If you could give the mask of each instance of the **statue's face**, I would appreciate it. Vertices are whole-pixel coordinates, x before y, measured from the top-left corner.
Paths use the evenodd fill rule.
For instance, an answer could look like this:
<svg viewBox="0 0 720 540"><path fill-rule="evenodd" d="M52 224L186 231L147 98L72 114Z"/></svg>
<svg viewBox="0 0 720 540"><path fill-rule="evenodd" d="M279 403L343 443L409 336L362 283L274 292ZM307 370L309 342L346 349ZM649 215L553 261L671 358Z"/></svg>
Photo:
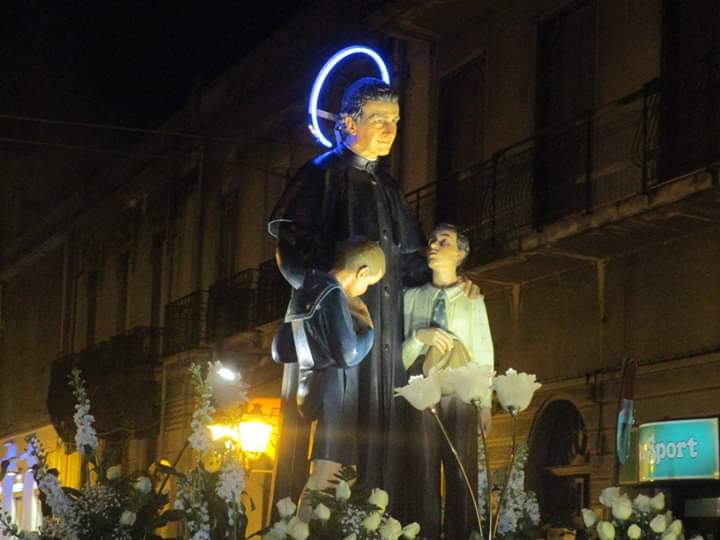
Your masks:
<svg viewBox="0 0 720 540"><path fill-rule="evenodd" d="M347 289L346 294L351 297L358 297L364 295L369 287L369 286L374 285L382 279L383 275L382 273L371 274L367 271L367 267L363 267L364 271L360 270L356 272Z"/></svg>
<svg viewBox="0 0 720 540"><path fill-rule="evenodd" d="M363 107L361 117L356 121L349 117L345 118L345 127L348 134L345 142L354 152L369 160L373 160L389 154L397 133L397 125L399 121L399 104L385 101L368 101Z"/></svg>
<svg viewBox="0 0 720 540"><path fill-rule="evenodd" d="M458 248L457 239L457 234L454 230L440 229L433 232L428 242L428 247L427 254L429 267L433 270L445 268L456 268L467 254Z"/></svg>

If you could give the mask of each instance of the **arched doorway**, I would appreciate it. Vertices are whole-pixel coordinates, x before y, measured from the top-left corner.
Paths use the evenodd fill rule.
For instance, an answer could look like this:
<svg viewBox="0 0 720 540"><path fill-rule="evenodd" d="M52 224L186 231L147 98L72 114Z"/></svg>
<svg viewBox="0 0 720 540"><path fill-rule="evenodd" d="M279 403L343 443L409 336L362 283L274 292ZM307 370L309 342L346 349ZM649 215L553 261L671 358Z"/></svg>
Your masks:
<svg viewBox="0 0 720 540"><path fill-rule="evenodd" d="M578 527L582 524L581 509L589 506L589 484L590 470L585 423L578 409L571 401L560 399L549 403L541 410L532 427L530 435L530 449L527 467L528 479L528 487L537 493L544 521L558 527Z"/></svg>

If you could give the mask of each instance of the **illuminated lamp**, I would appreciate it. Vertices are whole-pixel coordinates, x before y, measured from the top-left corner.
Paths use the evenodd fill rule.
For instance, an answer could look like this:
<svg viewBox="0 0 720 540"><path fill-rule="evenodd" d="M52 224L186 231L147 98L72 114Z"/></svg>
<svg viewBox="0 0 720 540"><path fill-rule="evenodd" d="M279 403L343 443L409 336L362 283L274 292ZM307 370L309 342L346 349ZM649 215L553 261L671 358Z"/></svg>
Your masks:
<svg viewBox="0 0 720 540"><path fill-rule="evenodd" d="M239 432L240 446L243 451L248 454L257 457L266 452L268 448L273 430L273 426L262 412L261 405L256 402L251 412L243 416L239 425Z"/></svg>
<svg viewBox="0 0 720 540"><path fill-rule="evenodd" d="M234 382L238 376L236 372L223 365L222 363L218 363L218 366L216 370L217 375L226 381L230 382Z"/></svg>
<svg viewBox="0 0 720 540"><path fill-rule="evenodd" d="M333 144L321 131L318 120L318 113L322 112L324 117L330 116L323 111L318 111L318 102L322 88L328 76L338 63L350 56L356 54L361 54L366 55L374 61L378 68L380 73L380 77L386 84L390 84L390 78L388 69L382 57L374 50L364 46L351 46L343 49L334 54L325 64L318 74L312 87L308 107L308 128L315 138L324 146L332 148Z"/></svg>

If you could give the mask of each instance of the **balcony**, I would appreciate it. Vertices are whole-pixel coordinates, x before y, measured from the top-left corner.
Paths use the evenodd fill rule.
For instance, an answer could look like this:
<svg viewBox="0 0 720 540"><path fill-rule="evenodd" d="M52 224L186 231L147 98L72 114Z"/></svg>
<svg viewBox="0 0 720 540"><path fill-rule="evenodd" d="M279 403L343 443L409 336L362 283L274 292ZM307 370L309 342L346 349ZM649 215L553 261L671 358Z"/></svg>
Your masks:
<svg viewBox="0 0 720 540"><path fill-rule="evenodd" d="M167 356L190 350L205 345L207 340L208 291L197 291L165 305L165 326L163 354Z"/></svg>
<svg viewBox="0 0 720 540"><path fill-rule="evenodd" d="M478 266L547 242L549 229L565 222L564 236L623 219L619 212L603 220L597 217L602 212L638 197L645 201L646 208L635 205L636 214L650 208L651 201L672 200L661 193L670 184L684 176L713 167L720 159L720 62L715 57L670 82L652 81L639 91L570 121L552 126L451 177L441 179L408 194L408 201L426 232L440 220L456 223L467 232L473 247L470 264ZM590 224L579 228L576 221L583 216L594 216ZM527 242L533 236L542 238Z"/></svg>
<svg viewBox="0 0 720 540"><path fill-rule="evenodd" d="M260 264L259 269L259 279L257 313L257 319L256 324L261 325L283 318L289 301L291 288L277 268L276 262L273 258Z"/></svg>
<svg viewBox="0 0 720 540"><path fill-rule="evenodd" d="M157 404L158 390L154 375L159 359L159 347L163 329L148 327L135 327L125 334L116 336L80 351L60 357L52 362L47 404L51 421L64 441L72 443L75 430L73 421L74 399L68 383L69 372L75 367L81 368L86 384L91 403L91 412L96 418L95 426L99 434L111 439L128 432L138 433L150 429L157 419Z"/></svg>
<svg viewBox="0 0 720 540"><path fill-rule="evenodd" d="M260 273L258 269L246 269L226 279L217 282L210 287L208 299L208 323L207 334L209 340L218 340L239 332L247 331L253 328L257 319L257 313L258 285Z"/></svg>

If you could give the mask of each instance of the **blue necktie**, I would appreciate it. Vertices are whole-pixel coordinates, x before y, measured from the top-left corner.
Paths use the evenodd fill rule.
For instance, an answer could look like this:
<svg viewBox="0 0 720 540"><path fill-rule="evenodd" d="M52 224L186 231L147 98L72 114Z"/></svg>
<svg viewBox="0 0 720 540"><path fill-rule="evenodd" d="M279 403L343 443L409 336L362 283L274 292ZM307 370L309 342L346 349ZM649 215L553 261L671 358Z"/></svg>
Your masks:
<svg viewBox="0 0 720 540"><path fill-rule="evenodd" d="M441 289L437 299L433 307L431 318L431 326L441 328L447 331L448 327L448 324L446 308L446 297L447 297L445 289Z"/></svg>

